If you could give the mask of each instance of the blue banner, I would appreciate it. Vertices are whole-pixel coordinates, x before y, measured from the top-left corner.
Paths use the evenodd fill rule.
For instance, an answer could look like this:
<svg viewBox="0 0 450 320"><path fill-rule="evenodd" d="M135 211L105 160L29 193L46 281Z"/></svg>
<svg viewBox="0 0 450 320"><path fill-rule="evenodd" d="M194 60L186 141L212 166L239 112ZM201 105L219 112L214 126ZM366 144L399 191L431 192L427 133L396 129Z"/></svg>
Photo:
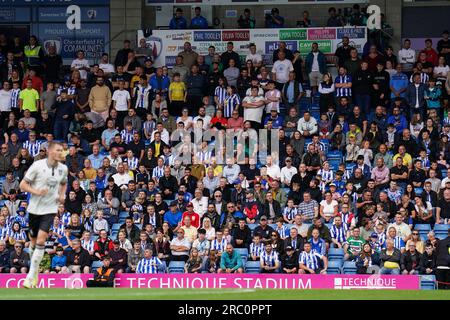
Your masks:
<svg viewBox="0 0 450 320"><path fill-rule="evenodd" d="M0 23L5 22L28 22L28 24L31 20L31 9L29 8L14 8L16 7L5 8L0 6Z"/></svg>
<svg viewBox="0 0 450 320"><path fill-rule="evenodd" d="M85 6L80 8L81 12L81 23L109 22L109 7L89 7ZM66 7L38 7L38 22L65 22L68 16L66 13Z"/></svg>
<svg viewBox="0 0 450 320"><path fill-rule="evenodd" d="M361 27L363 28L338 28L337 31L337 37L338 39L342 39L343 37L347 37L350 39L364 39L365 37L365 27Z"/></svg>
<svg viewBox="0 0 450 320"><path fill-rule="evenodd" d="M40 6L45 5L54 6L63 5L61 6L78 5L109 5L111 0L0 0L0 7L17 6Z"/></svg>
<svg viewBox="0 0 450 320"><path fill-rule="evenodd" d="M82 24L82 29L78 30L69 30L65 24L57 24L40 24L38 28L38 38L46 51L50 45L56 46L58 53L63 57L65 63L69 63L75 58L77 50L84 50L86 54L86 58L91 61L98 60L103 52L108 52L106 45L109 41L109 23L102 23Z"/></svg>

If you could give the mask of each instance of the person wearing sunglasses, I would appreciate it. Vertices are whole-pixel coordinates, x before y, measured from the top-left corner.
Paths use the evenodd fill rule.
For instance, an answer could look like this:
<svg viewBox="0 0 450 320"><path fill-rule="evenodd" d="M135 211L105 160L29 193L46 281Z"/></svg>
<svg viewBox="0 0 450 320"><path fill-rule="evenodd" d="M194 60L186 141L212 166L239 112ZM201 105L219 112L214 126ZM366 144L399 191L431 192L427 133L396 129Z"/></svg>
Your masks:
<svg viewBox="0 0 450 320"><path fill-rule="evenodd" d="M410 248L408 247L412 244L415 245L416 250L421 254L425 253L424 252L425 245L421 238L418 230L413 230L411 236L411 238L407 241L406 248Z"/></svg>

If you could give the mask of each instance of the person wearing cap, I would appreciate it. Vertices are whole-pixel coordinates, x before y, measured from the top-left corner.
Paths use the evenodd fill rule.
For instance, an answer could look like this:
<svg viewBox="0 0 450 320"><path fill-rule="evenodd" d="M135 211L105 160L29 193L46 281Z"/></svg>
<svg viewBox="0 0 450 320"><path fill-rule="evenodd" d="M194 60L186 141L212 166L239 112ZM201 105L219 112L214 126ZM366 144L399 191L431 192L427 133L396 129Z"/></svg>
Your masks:
<svg viewBox="0 0 450 320"><path fill-rule="evenodd" d="M189 257L189 251L191 247L191 242L185 237L185 233L184 229L180 228L177 232L177 236L170 242L171 256L171 261L187 261Z"/></svg>
<svg viewBox="0 0 450 320"><path fill-rule="evenodd" d="M188 217L190 218L190 221L189 221L192 226L197 229L200 227L200 215L194 211L194 206L192 202L189 202L186 206L186 210L182 215L182 226L183 226L185 222L185 218Z"/></svg>
<svg viewBox="0 0 450 320"><path fill-rule="evenodd" d="M233 183L234 188L231 192L231 202L235 203L237 207L241 210L245 202L246 198L245 191L242 187L242 182L240 179L236 179Z"/></svg>
<svg viewBox="0 0 450 320"><path fill-rule="evenodd" d="M86 282L86 286L89 287L114 287L114 283L115 273L114 268L110 267L111 262L111 258L107 255L105 255L102 259L102 266L94 270L94 278L93 280L89 280Z"/></svg>
<svg viewBox="0 0 450 320"><path fill-rule="evenodd" d="M281 262L282 268L282 273L289 274L297 274L298 272L298 265L299 267L298 258L298 254L294 249L292 246L289 245L284 248L285 254L282 258Z"/></svg>
<svg viewBox="0 0 450 320"><path fill-rule="evenodd" d="M264 239L269 240L271 237L271 232L275 231L274 230L268 223L268 220L266 215L262 215L259 219L259 224L253 231L253 235L257 235L256 234L260 235L261 239Z"/></svg>

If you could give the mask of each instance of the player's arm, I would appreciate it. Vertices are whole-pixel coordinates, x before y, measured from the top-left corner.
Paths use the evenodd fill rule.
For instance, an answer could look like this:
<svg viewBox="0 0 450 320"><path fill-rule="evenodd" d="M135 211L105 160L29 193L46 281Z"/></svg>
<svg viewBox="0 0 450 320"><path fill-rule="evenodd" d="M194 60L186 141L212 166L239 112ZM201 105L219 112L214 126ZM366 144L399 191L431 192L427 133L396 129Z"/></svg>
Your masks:
<svg viewBox="0 0 450 320"><path fill-rule="evenodd" d="M20 183L19 186L22 192L30 193L31 194L37 196L43 196L48 193L48 188L41 189L37 189L31 186L31 182L32 182L36 174L35 173L36 171L34 166L33 166L28 169L28 171L25 176Z"/></svg>

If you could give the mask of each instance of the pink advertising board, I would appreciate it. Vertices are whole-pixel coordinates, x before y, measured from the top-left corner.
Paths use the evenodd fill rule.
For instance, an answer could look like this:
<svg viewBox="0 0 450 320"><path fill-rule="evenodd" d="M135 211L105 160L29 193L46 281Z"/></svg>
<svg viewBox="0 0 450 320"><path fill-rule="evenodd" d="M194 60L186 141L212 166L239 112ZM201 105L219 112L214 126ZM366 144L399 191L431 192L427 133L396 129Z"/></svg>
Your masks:
<svg viewBox="0 0 450 320"><path fill-rule="evenodd" d="M221 275L215 274L163 274L149 275L123 274L115 278L115 286L125 288L153 288L174 289L179 288L232 289L354 289L381 289L404 290L420 290L420 281L419 276L409 275L392 276L387 275L296 275L276 274L272 275L264 274ZM63 274L51 275L41 275L38 285L39 288L66 288L71 289L84 288L87 280L93 277L91 275ZM0 288L20 288L26 275L16 275L0 274Z"/></svg>
<svg viewBox="0 0 450 320"><path fill-rule="evenodd" d="M336 29L326 28L315 29L313 28L309 28L308 31L308 40L332 40L336 39Z"/></svg>

